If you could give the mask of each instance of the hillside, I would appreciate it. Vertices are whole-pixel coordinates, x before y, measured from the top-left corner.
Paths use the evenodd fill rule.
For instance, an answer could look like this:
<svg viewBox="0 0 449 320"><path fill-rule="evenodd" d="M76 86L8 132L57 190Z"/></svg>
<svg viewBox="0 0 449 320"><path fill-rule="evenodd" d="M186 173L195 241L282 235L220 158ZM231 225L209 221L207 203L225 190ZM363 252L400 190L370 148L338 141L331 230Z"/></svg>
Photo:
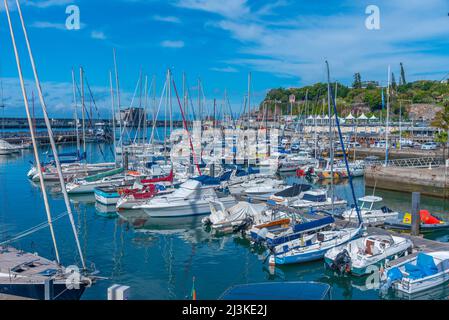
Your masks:
<svg viewBox="0 0 449 320"><path fill-rule="evenodd" d="M401 104L402 108L403 118L407 118L409 114L410 108L418 105L438 109L444 102L449 100L449 84L438 82L440 81L426 81L422 80L401 85L393 85L391 89L391 109L393 117L398 116ZM327 108L327 84L323 83L318 83L311 86L307 86L299 88L279 88L270 90L260 106L261 110L264 105L268 106L268 110L274 111L276 102L278 112L282 109L282 114L290 114L290 109L289 96L294 94L296 98L296 102L293 108L293 114L304 113L305 108L306 94L308 97L307 114L323 113ZM376 83L372 82L361 88L352 88L339 84L337 89L339 113L344 116L351 112L356 115L362 112L378 116L382 113L385 114L386 110L382 111L382 89ZM383 88L385 100L385 109L386 109L386 88ZM335 93L335 84L333 84L333 89Z"/></svg>

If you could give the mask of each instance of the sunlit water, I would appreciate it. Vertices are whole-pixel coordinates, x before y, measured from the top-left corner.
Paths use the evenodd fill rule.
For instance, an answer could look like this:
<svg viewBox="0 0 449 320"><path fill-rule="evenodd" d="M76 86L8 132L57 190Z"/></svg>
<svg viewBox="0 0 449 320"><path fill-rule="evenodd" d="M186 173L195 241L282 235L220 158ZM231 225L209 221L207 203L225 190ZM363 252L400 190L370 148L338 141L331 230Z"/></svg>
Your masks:
<svg viewBox="0 0 449 320"><path fill-rule="evenodd" d="M131 286L132 299L188 299L192 288L192 278L196 277L195 286L198 299L216 299L231 285L255 282L300 280L326 282L332 285L332 299L379 299L379 290L364 290L364 279L342 278L325 269L322 261L299 265L276 268L274 276L269 273L263 261L264 253L253 250L247 241L236 235L216 238L209 235L201 226L201 217L160 220L150 219L141 213L132 211L123 213L121 217L106 212L107 208L96 205L93 195L73 198L72 202L83 251L90 265L94 263L101 276L107 277L85 292L82 299L107 299L107 287L115 283ZM0 156L0 231L2 240L46 220L40 188L28 180L26 174L34 157L30 149L15 156ZM68 218L56 222L55 229L59 249L64 265L79 264ZM54 252L48 228L14 243L16 247L37 253L48 258L54 258ZM411 194L378 190L375 194L383 197L387 205L393 209L404 211L410 210ZM112 148L107 145L88 144L88 160L112 161ZM448 213L449 203L439 199L422 197L421 206L433 213ZM64 212L65 208L62 196L55 191L55 186L49 186L51 208L54 215ZM336 195L352 202L348 182L335 186ZM449 296L447 285L423 296L442 299ZM357 198L365 194L364 179L354 179ZM448 233L429 236L443 242L449 242ZM74 150L74 146L67 145L58 147L61 153ZM287 178L288 182L293 183L295 178ZM368 189L366 193L371 194L374 190ZM49 151L44 147L41 152ZM387 298L395 298L390 294Z"/></svg>

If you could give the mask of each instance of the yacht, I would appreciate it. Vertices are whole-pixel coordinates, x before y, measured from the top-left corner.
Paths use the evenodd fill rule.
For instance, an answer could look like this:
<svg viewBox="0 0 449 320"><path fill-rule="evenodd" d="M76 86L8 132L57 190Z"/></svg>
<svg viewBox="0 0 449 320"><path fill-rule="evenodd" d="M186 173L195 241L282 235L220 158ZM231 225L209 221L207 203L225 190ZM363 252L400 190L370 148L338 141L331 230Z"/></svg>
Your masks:
<svg viewBox="0 0 449 320"><path fill-rule="evenodd" d="M222 202L226 209L236 204L236 199L232 196L224 196L220 197L215 191L213 187L203 187L203 184L199 181L191 179L182 184L179 188L172 193L163 196L159 196L151 199L144 204L132 208L135 209L142 209L149 217L175 217L199 215L210 214L211 210L209 205L210 201L218 201Z"/></svg>

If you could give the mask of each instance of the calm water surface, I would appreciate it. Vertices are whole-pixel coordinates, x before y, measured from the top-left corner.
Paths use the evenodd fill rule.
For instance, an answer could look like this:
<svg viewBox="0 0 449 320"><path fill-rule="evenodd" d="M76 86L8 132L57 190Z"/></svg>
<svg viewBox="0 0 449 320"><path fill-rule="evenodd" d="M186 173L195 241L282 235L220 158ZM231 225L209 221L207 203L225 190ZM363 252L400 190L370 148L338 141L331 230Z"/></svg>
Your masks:
<svg viewBox="0 0 449 320"><path fill-rule="evenodd" d="M295 266L276 268L274 276L270 274L263 263L263 252L257 252L251 249L248 242L236 236L212 237L201 226L201 217L163 220L149 219L140 212L125 212L118 216L107 212L107 208L96 205L93 195L72 198L73 205L82 246L86 259L98 269L101 275L109 278L86 290L83 299L107 299L107 287L115 283L131 286L133 299L188 299L192 286L192 277L196 278L195 286L198 299L217 299L230 285L267 281L285 281L300 280L325 282L331 284L333 299L380 299L378 290L364 290L364 280L347 277L337 277L325 269L322 261ZM0 156L0 238L4 239L44 221L46 216L39 187L28 180L26 174L30 167L29 161L33 160L32 152L27 150L16 156ZM56 223L55 230L62 260L65 265L79 264L73 237L67 217ZM13 244L17 247L40 254L48 258L55 258L49 230L45 229ZM410 210L411 195L398 192L389 192L378 190L376 195L382 196L390 208L403 211ZM113 160L110 146L89 144L88 160L105 161ZM439 199L422 197L422 207L433 213L449 213L449 203ZM55 186L49 186L51 208L54 216L63 212L65 208L62 196L58 194ZM336 194L352 202L349 184L336 184ZM448 298L449 292L447 285L423 297ZM355 179L357 198L365 194L364 179ZM429 236L440 241L449 242L449 234L439 234ZM60 152L74 151L74 146L58 146ZM289 183L293 182L295 178L288 178ZM371 194L374 190L368 189L366 193ZM42 152L49 151L43 147Z"/></svg>

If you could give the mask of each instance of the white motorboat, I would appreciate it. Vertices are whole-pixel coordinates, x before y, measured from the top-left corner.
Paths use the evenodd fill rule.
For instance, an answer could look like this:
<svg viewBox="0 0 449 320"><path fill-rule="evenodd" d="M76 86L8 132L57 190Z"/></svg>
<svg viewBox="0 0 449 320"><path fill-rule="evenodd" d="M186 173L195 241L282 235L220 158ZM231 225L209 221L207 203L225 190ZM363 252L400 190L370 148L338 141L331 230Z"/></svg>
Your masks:
<svg viewBox="0 0 449 320"><path fill-rule="evenodd" d="M346 208L347 204L346 200L338 199L334 199L333 204L331 199L328 195L328 191L324 189L314 189L305 191L296 197L290 199L284 200L284 204L299 209L303 211L318 210L329 210L333 208L335 213L342 212ZM281 199L275 195L270 197L278 203Z"/></svg>
<svg viewBox="0 0 449 320"><path fill-rule="evenodd" d="M398 217L399 213L388 208L389 207L377 205L383 202L383 198L376 196L366 196L358 199L361 204L360 206L360 210L363 221L366 224L381 223L385 222L385 220ZM356 212L355 208L352 208L343 212L342 217L346 220L358 222L357 212Z"/></svg>
<svg viewBox="0 0 449 320"><path fill-rule="evenodd" d="M386 286L387 288L392 286L394 290L410 295L430 289L449 281L449 251L438 251L426 253L421 252L414 256L412 256L404 261L391 267L387 267L384 271L387 281Z"/></svg>
<svg viewBox="0 0 449 320"><path fill-rule="evenodd" d="M347 272L357 276L362 276L370 273L369 266L383 267L385 262L396 259L407 254L409 250L413 247L412 241L406 238L388 235L372 235L354 240L344 245L330 249L325 255L325 261L327 266L342 273Z"/></svg>
<svg viewBox="0 0 449 320"><path fill-rule="evenodd" d="M201 182L194 180L188 180L172 193L164 196L156 197L139 206L133 207L133 209L142 209L151 217L176 217L208 214L211 212L209 202L212 201L219 201L223 203L226 208L228 208L236 204L236 199L232 196L219 197L213 187L203 187Z"/></svg>
<svg viewBox="0 0 449 320"><path fill-rule="evenodd" d="M6 141L4 140L0 140L0 155L10 155L12 154L20 151L20 149L12 145Z"/></svg>
<svg viewBox="0 0 449 320"><path fill-rule="evenodd" d="M249 187L245 188L244 184L242 185L244 189L243 193L249 197L258 200L267 200L273 195L288 188L288 186L283 182L285 181L268 178L269 179L264 179L257 181L253 184L249 184Z"/></svg>

